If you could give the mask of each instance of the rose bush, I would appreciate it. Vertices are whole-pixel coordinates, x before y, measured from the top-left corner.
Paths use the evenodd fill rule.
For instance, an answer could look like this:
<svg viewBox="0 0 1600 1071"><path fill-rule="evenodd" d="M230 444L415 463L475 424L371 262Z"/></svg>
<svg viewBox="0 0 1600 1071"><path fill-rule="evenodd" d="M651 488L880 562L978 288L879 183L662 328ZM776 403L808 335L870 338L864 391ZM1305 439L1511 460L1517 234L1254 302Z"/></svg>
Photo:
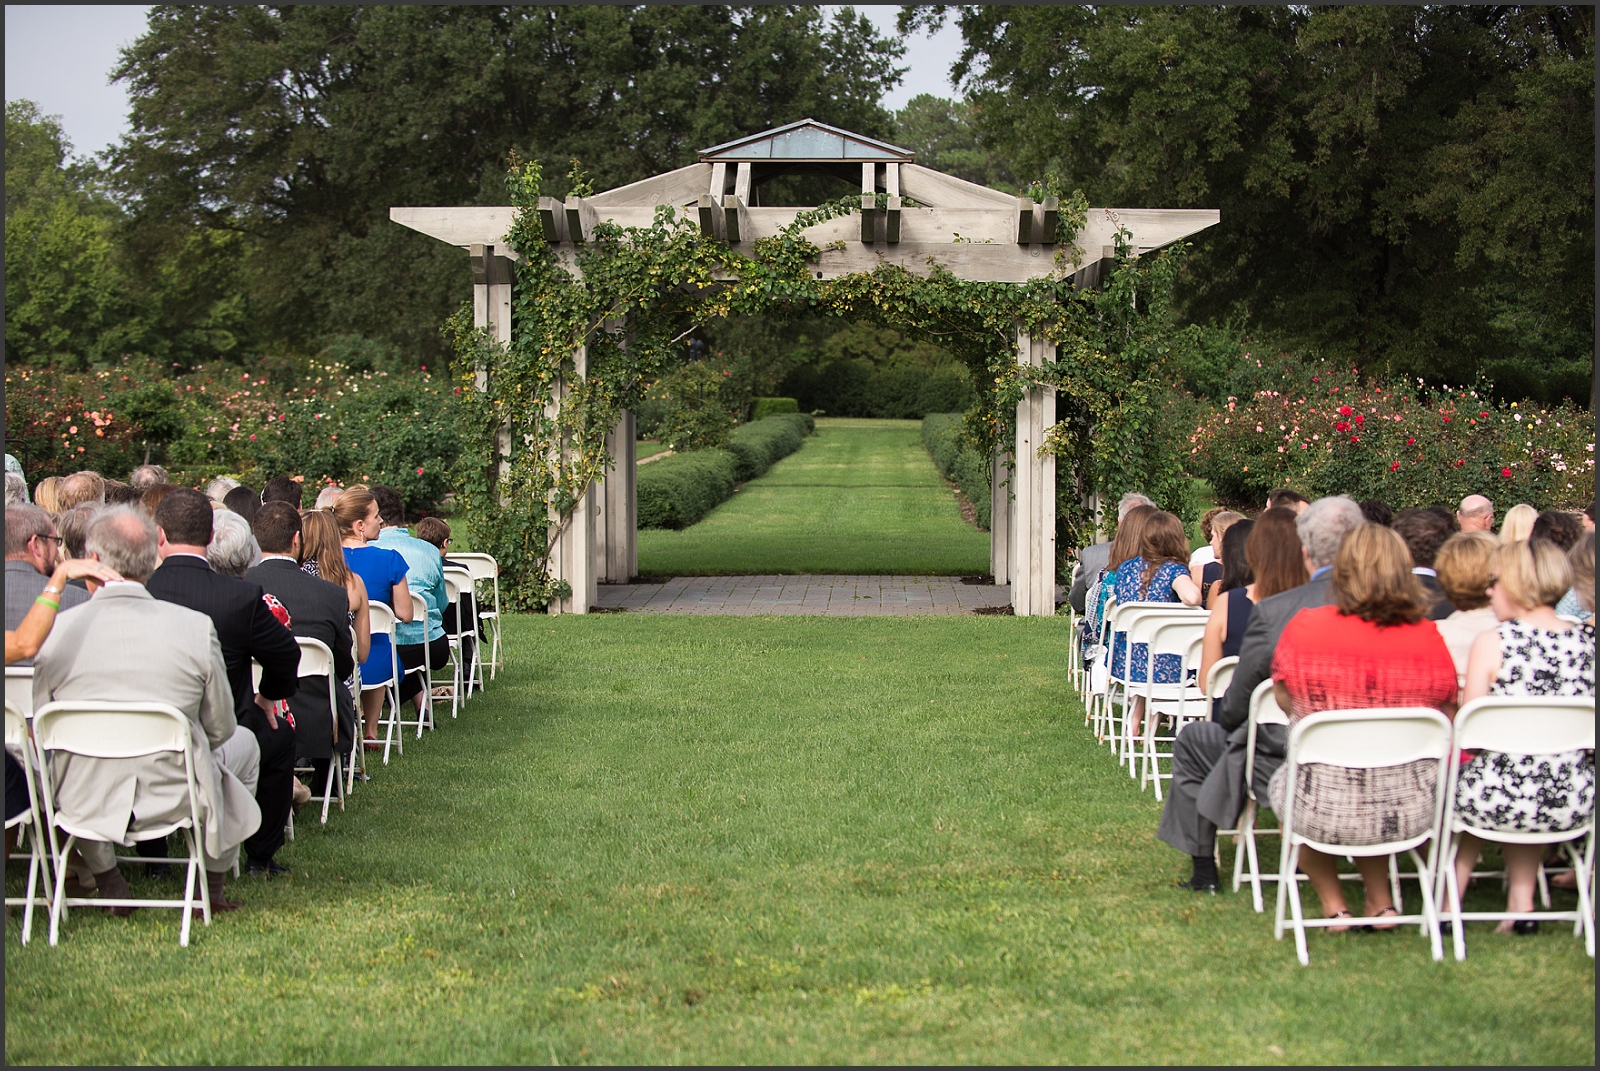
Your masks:
<svg viewBox="0 0 1600 1071"><path fill-rule="evenodd" d="M1330 364L1284 359L1264 368L1252 396L1232 397L1207 413L1191 437L1191 472L1209 480L1220 501L1257 508L1272 488L1289 486L1309 496L1346 494L1359 500L1377 498L1396 508L1441 505L1452 507L1468 494L1483 493L1504 506L1525 501L1539 508L1578 507L1594 500L1594 425L1591 413L1568 404L1544 407L1527 402L1495 402L1484 388L1429 389L1419 383L1370 381Z"/></svg>

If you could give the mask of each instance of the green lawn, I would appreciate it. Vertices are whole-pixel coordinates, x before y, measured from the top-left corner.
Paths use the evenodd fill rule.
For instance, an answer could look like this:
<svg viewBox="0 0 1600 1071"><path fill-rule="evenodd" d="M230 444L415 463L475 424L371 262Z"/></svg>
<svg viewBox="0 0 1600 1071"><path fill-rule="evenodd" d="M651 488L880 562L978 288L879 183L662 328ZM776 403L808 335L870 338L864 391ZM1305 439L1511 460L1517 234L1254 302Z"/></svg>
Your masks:
<svg viewBox="0 0 1600 1071"><path fill-rule="evenodd" d="M128 923L77 911L57 949L6 930L6 1060L11 1063L1082 1062L1585 1063L1594 1061L1594 966L1564 926L1531 938L1495 937L1474 925L1466 964L1431 962L1417 933L1312 937L1312 966L1302 969L1244 895L1197 896L1171 888L1188 864L1152 837L1159 810L1089 739L1065 678L1065 620L998 618L720 618L611 615L509 619L508 668L486 696L377 775L325 829L308 820L282 857L295 876L242 888L247 907L176 947L176 912L141 911Z"/></svg>
<svg viewBox="0 0 1600 1071"><path fill-rule="evenodd" d="M919 421L824 419L799 452L779 462L766 476L750 482L698 524L682 531L644 530L637 535L640 575L821 574L971 575L988 572L989 536L963 521L954 495L943 483L921 443Z"/></svg>

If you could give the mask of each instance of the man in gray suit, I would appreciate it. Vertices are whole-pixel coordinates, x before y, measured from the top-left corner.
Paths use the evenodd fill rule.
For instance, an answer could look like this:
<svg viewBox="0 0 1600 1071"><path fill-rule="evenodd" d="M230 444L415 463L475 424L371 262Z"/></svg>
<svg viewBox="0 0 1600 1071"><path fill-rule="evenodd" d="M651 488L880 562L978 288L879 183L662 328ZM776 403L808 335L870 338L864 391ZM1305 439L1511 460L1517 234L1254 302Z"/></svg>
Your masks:
<svg viewBox="0 0 1600 1071"><path fill-rule="evenodd" d="M1069 601L1074 611L1080 614L1085 613L1087 591L1096 574L1108 565L1111 543L1107 541L1083 548L1077 552L1081 568L1069 592ZM1117 508L1117 516L1119 524L1129 511L1140 505L1156 506L1149 498L1136 492L1130 492L1122 495Z"/></svg>
<svg viewBox="0 0 1600 1071"><path fill-rule="evenodd" d="M16 504L5 507L6 560L5 565L5 626L8 631L16 630L39 596L44 592L51 574L61 557L61 541L53 521L47 511L32 504ZM60 613L89 601L87 591L69 584L49 596L60 602ZM16 664L30 665L32 661L25 659Z"/></svg>
<svg viewBox="0 0 1600 1071"><path fill-rule="evenodd" d="M1244 772L1250 698L1258 684L1270 678L1276 645L1290 619L1301 610L1330 604L1332 563L1345 534L1366 522L1359 506L1347 496L1333 496L1317 500L1297 518L1296 525L1310 579L1305 585L1262 600L1253 606L1232 680L1215 721L1194 722L1182 729L1174 743L1171 786L1157 834L1160 839L1192 857L1194 874L1181 887L1215 893L1218 883L1215 855L1216 830L1235 828L1246 799ZM1258 727L1252 783L1257 800L1266 799L1268 781L1285 759L1287 732L1284 726L1267 725Z"/></svg>
<svg viewBox="0 0 1600 1071"><path fill-rule="evenodd" d="M86 605L60 618L35 659L34 708L59 700L159 702L174 706L188 716L202 828L200 835L212 910L228 911L240 906L224 897L224 878L236 861L239 844L259 828L262 815L254 799L260 752L255 736L237 724L227 670L214 626L204 614L153 598L143 585L157 565L157 532L151 518L129 507L113 507L98 515L86 535L89 555L122 575L125 581L100 585ZM128 898L128 887L115 862L116 847L129 845L128 832L189 815L187 782L181 759L171 755L136 759L100 759L58 754L50 757L57 815L102 839L78 842L98 887L105 898ZM132 908L108 908L113 915L126 916Z"/></svg>

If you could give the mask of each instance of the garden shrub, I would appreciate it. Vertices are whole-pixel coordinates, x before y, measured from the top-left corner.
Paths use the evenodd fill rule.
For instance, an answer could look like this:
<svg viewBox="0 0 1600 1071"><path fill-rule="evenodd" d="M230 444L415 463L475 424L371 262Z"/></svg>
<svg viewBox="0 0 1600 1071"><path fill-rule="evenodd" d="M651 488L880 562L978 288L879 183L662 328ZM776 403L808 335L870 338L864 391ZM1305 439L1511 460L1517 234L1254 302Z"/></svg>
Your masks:
<svg viewBox="0 0 1600 1071"><path fill-rule="evenodd" d="M931 414L962 410L970 406L975 396L966 379L952 367L929 369L904 366L876 367L864 360L843 360L820 366L801 366L784 379L783 388L797 398L801 409L835 416L918 419Z"/></svg>
<svg viewBox="0 0 1600 1071"><path fill-rule="evenodd" d="M773 416L746 424L736 429L729 437L726 449L738 458L738 480L742 482L763 475L775 462L799 449L807 432L805 423L797 412Z"/></svg>
<svg viewBox="0 0 1600 1071"><path fill-rule="evenodd" d="M1544 407L1528 402L1494 402L1486 387L1432 389L1400 381L1364 381L1352 371L1321 362L1307 364L1287 358L1267 371L1266 386L1247 397L1231 397L1202 420L1191 439L1191 470L1211 483L1219 501L1258 507L1270 489L1287 485L1311 497L1344 493L1359 500L1377 498L1396 508L1456 505L1466 494L1484 493L1503 506L1525 501L1539 508L1574 507L1591 502L1594 496L1593 415L1570 404Z"/></svg>
<svg viewBox="0 0 1600 1071"><path fill-rule="evenodd" d="M973 507L977 526L988 530L991 521L990 467L987 461L971 444L965 433L964 416L959 413L938 413L924 417L921 429L922 440L941 475L957 484Z"/></svg>
<svg viewBox="0 0 1600 1071"><path fill-rule="evenodd" d="M638 469L636 485L637 503L637 524L639 528L682 529L700 520L716 506L731 496L737 483L738 460L731 451L715 448L687 452L660 459Z"/></svg>
<svg viewBox="0 0 1600 1071"><path fill-rule="evenodd" d="M758 397L754 399L751 422L756 422L773 415L799 412L797 399L784 397Z"/></svg>

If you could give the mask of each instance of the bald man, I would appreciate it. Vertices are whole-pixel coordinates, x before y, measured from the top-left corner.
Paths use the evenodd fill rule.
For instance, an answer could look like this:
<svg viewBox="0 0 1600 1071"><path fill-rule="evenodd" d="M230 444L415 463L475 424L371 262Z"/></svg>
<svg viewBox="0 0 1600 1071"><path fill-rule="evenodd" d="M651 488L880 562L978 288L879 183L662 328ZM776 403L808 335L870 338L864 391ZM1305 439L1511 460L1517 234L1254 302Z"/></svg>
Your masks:
<svg viewBox="0 0 1600 1071"><path fill-rule="evenodd" d="M1461 501L1456 516L1462 532L1478 530L1493 531L1494 507L1492 501L1484 496L1475 494L1466 497Z"/></svg>

